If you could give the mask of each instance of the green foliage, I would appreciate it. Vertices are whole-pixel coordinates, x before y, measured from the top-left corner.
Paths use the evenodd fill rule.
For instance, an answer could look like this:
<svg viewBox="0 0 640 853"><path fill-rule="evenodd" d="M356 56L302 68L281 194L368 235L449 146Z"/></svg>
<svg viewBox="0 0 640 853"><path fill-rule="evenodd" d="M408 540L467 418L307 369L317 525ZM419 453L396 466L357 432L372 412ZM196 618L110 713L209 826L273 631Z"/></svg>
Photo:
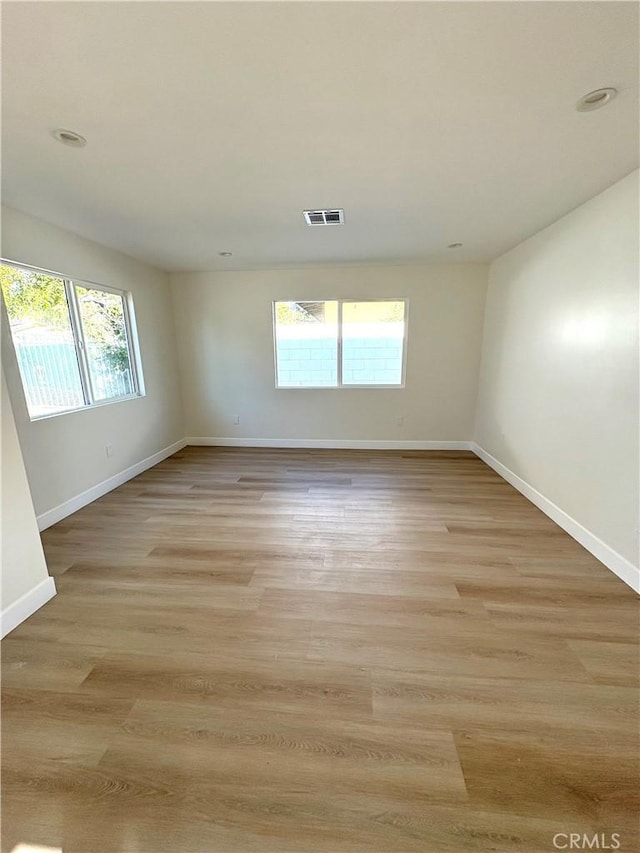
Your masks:
<svg viewBox="0 0 640 853"><path fill-rule="evenodd" d="M387 302L385 308L385 310L381 312L380 320L387 322L402 322L404 319L404 312L405 310L403 302Z"/></svg>
<svg viewBox="0 0 640 853"><path fill-rule="evenodd" d="M60 279L43 274L20 269L5 265L0 265L0 281L7 311L11 323L24 322L61 329L69 328L69 319L64 284Z"/></svg>
<svg viewBox="0 0 640 853"><path fill-rule="evenodd" d="M382 322L399 323L403 322L405 309L403 301L389 300L366 300L358 302L345 301L342 306L344 322L378 323ZM325 322L337 322L337 303L334 299L326 302L276 302L276 318L278 323L289 325L304 323Z"/></svg>
<svg viewBox="0 0 640 853"><path fill-rule="evenodd" d="M298 324L302 322L315 322L316 318L303 309L299 303L295 302L278 302L276 305L276 316L278 323L287 325Z"/></svg>
<svg viewBox="0 0 640 853"><path fill-rule="evenodd" d="M122 298L118 295L76 285L76 291L85 339L93 352L115 372L125 372L129 367L129 358L122 304Z"/></svg>
<svg viewBox="0 0 640 853"><path fill-rule="evenodd" d="M70 331L70 322L66 294L63 280L45 274L0 264L0 283L11 325L39 326L44 328ZM121 296L76 284L76 292L84 337L92 355L108 365L112 371L123 372L129 368L129 356Z"/></svg>

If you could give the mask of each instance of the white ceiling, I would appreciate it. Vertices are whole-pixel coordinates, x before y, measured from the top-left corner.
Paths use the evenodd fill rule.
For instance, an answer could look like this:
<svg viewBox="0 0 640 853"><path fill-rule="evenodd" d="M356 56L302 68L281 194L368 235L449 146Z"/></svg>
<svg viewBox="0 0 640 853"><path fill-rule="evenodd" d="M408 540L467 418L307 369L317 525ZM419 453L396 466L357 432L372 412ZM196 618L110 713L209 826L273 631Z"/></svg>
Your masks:
<svg viewBox="0 0 640 853"><path fill-rule="evenodd" d="M632 171L638 162L638 4L629 2L364 2L155 2L3 3L3 200L7 204L169 270L240 269L326 263L484 261L493 258ZM619 97L600 111L580 113L573 108L579 96L603 85L619 88ZM300 211L318 207L344 207L345 227L308 228ZM85 149L66 148L51 137L51 129L63 127L82 133L89 142ZM454 240L465 243L457 252L445 248Z"/></svg>

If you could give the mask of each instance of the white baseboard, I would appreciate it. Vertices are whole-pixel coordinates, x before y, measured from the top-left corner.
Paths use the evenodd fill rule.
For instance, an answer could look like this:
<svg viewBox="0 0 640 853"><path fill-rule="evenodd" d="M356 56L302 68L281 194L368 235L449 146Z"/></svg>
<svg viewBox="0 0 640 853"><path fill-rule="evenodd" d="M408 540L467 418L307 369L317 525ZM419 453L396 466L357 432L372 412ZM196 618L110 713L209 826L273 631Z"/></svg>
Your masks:
<svg viewBox="0 0 640 853"><path fill-rule="evenodd" d="M4 637L57 594L53 577L48 577L0 612L0 638Z"/></svg>
<svg viewBox="0 0 640 853"><path fill-rule="evenodd" d="M633 564L530 485L473 441L470 446L473 452L577 541L636 592L640 593L640 569Z"/></svg>
<svg viewBox="0 0 640 853"><path fill-rule="evenodd" d="M38 527L41 531L49 527L148 469L185 447L186 441L182 439L116 474L57 506L37 516Z"/></svg>
<svg viewBox="0 0 640 853"><path fill-rule="evenodd" d="M612 548L473 441L317 439L295 439L212 437L187 437L169 446L38 516L38 527L42 531L187 446L249 447L318 449L407 450L469 450L473 452L612 571L631 588L640 594L640 569ZM3 636L15 627L56 593L54 581L50 577L1 613Z"/></svg>
<svg viewBox="0 0 640 853"><path fill-rule="evenodd" d="M187 437L186 444L193 446L265 447L272 448L334 449L399 450L471 450L471 442L467 441L371 440L341 439L246 438L224 437Z"/></svg>

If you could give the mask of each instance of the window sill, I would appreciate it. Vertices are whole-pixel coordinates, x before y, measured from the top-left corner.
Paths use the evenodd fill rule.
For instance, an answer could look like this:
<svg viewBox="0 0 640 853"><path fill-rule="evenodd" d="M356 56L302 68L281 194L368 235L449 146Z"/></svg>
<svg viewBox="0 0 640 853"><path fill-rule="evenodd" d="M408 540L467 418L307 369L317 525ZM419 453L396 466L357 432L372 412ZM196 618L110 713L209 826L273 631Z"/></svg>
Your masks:
<svg viewBox="0 0 640 853"><path fill-rule="evenodd" d="M350 384L341 384L343 385L325 386L305 386L301 385L291 386L275 386L275 390L282 391L288 391L309 390L318 391L325 390L329 391L359 390L402 390L406 387L405 384L400 384L387 385L381 384L366 384L362 385Z"/></svg>
<svg viewBox="0 0 640 853"><path fill-rule="evenodd" d="M63 410L46 414L34 416L28 416L32 423L51 419L62 416L91 410L114 404L140 399L146 396L145 394L133 394L129 395L96 402L91 404Z"/></svg>

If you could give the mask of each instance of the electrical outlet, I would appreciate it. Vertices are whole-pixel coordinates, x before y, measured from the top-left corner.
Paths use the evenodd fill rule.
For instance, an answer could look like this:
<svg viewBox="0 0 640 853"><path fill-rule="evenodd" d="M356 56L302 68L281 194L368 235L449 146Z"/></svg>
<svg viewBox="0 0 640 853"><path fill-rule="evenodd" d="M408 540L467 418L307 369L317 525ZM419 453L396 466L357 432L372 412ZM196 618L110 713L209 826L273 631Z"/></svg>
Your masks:
<svg viewBox="0 0 640 853"><path fill-rule="evenodd" d="M112 457L113 455L113 447L111 444L107 444L105 448L107 458L108 457Z"/></svg>
<svg viewBox="0 0 640 853"><path fill-rule="evenodd" d="M239 425L240 423L240 416L238 415L234 415L232 421L234 425Z"/></svg>
<svg viewBox="0 0 640 853"><path fill-rule="evenodd" d="M404 416L398 416L397 419L397 425L401 427L404 426L405 422L405 420Z"/></svg>

